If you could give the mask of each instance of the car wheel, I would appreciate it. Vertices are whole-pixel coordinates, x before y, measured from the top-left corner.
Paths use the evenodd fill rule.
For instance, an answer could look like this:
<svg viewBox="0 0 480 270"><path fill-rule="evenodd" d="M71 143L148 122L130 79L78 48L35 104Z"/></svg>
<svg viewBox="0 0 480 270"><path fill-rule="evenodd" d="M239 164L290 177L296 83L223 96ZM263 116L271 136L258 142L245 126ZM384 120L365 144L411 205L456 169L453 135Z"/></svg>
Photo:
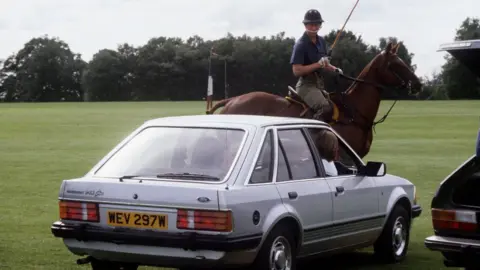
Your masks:
<svg viewBox="0 0 480 270"><path fill-rule="evenodd" d="M292 270L296 269L296 244L292 232L285 225L279 225L274 228L267 237L262 246L253 264L253 268L258 270L262 269L287 270Z"/></svg>
<svg viewBox="0 0 480 270"><path fill-rule="evenodd" d="M120 268L118 264L112 262L99 260L95 259L92 259L91 264L91 269L94 270L100 270L109 269L116 270L120 270Z"/></svg>
<svg viewBox="0 0 480 270"><path fill-rule="evenodd" d="M405 259L408 248L410 233L410 219L407 211L402 205L396 205L393 210L380 236L374 244L374 250L375 254L378 258L386 263L396 263Z"/></svg>
<svg viewBox="0 0 480 270"><path fill-rule="evenodd" d="M138 265L130 264L124 264L120 265L120 270L138 270Z"/></svg>

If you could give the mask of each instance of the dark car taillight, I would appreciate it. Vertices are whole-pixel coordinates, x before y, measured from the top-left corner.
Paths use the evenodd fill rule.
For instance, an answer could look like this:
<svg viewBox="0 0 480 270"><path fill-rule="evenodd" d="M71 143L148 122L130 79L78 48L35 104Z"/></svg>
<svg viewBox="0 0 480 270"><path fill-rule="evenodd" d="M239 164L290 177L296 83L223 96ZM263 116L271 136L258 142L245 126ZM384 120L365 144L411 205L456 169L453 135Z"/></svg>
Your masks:
<svg viewBox="0 0 480 270"><path fill-rule="evenodd" d="M60 218L66 220L74 220L81 221L98 222L99 220L99 215L98 204L94 203L77 202L67 201L59 201Z"/></svg>
<svg viewBox="0 0 480 270"><path fill-rule="evenodd" d="M448 210L432 208L432 216L433 228L436 230L449 230L472 231L477 231L477 221L476 212L472 211L460 210Z"/></svg>

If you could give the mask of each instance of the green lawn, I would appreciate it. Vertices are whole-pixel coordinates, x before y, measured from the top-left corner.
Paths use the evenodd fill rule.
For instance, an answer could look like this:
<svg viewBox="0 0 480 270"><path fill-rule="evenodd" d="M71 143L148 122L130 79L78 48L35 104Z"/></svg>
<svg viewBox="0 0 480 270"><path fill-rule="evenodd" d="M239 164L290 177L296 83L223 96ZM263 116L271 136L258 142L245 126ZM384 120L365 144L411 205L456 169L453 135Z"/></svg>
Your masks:
<svg viewBox="0 0 480 270"><path fill-rule="evenodd" d="M148 119L170 115L193 114L204 114L205 102L152 102L145 103L0 104L0 188L2 212L0 219L0 269L89 269L75 264L77 257L68 252L60 240L51 235L50 224L58 218L57 198L61 180L81 176L115 145L135 128ZM379 160L387 162L389 172L410 179L418 188L419 200L424 209L421 217L414 222L408 258L404 263L393 266L376 266L369 263L369 254L357 254L352 258L331 261L337 269L344 267L355 269L442 269L443 265L439 254L428 251L423 244L424 238L432 233L429 209L430 201L440 181L452 170L473 153L476 135L479 125L479 113L480 101L438 102L415 102L399 101L385 122L377 126L371 154L365 160ZM379 117L389 108L390 102L383 102Z"/></svg>

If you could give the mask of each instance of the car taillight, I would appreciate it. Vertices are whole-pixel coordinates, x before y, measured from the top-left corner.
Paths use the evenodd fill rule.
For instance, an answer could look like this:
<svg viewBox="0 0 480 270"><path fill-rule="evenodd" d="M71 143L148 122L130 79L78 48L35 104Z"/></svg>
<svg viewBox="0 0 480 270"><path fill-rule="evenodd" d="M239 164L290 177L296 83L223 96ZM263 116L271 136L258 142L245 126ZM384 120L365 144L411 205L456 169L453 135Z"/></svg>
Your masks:
<svg viewBox="0 0 480 270"><path fill-rule="evenodd" d="M185 210L181 209L177 211L177 228L180 229L203 230L227 232L232 231L233 225L232 216L231 211L220 211L198 210Z"/></svg>
<svg viewBox="0 0 480 270"><path fill-rule="evenodd" d="M473 231L477 230L477 222L476 213L472 211L455 210L432 209L432 220L434 229L449 229L467 231Z"/></svg>
<svg viewBox="0 0 480 270"><path fill-rule="evenodd" d="M77 202L65 201L60 201L59 203L60 219L71 220L97 222L99 221L99 217L98 204L94 203Z"/></svg>

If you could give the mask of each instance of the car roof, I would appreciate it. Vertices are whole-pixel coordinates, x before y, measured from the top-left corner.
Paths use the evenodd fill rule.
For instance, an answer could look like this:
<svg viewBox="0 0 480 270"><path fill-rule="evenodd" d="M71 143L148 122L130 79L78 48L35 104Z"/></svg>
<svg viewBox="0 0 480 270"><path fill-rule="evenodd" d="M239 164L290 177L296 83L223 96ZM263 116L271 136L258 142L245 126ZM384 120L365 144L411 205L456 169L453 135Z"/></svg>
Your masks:
<svg viewBox="0 0 480 270"><path fill-rule="evenodd" d="M231 126L248 125L258 127L263 127L275 125L287 125L304 124L327 125L325 122L311 119L292 117L269 116L259 115L226 114L215 114L211 115L189 115L177 116L163 117L149 120L145 122L146 126L164 125L169 126L196 126L200 125L219 126L224 126L226 125Z"/></svg>

